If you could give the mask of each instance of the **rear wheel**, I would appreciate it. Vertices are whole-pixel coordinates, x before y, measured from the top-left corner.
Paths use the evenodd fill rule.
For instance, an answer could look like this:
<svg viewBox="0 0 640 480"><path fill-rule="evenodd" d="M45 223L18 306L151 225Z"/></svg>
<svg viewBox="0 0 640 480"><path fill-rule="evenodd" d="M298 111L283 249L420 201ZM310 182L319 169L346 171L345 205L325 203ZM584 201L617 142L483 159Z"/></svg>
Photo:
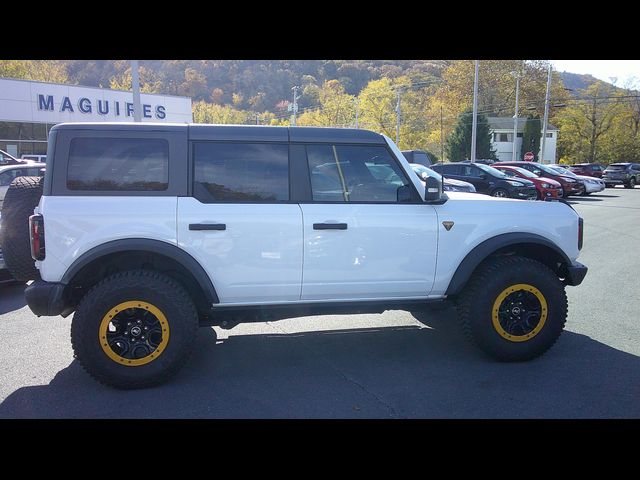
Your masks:
<svg viewBox="0 0 640 480"><path fill-rule="evenodd" d="M544 265L532 259L516 256L489 259L479 267L458 299L457 305L459 318L466 336L487 354L500 361L523 361L532 359L543 354L556 342L564 327L567 315L567 300L563 285L554 272Z"/></svg>
<svg viewBox="0 0 640 480"><path fill-rule="evenodd" d="M100 282L84 296L72 320L71 335L72 345L77 359L88 373L102 383L118 388L128 389L148 387L162 383L178 371L185 362L192 349L198 328L198 316L193 302L183 287L170 278L157 272L145 270L136 270L111 275Z"/></svg>

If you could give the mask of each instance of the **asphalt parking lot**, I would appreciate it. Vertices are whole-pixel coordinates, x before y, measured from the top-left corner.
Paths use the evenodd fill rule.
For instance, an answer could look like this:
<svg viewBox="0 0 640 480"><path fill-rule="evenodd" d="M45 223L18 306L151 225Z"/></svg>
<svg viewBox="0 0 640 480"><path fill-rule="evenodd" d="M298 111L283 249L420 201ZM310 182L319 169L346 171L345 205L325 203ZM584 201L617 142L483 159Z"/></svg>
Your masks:
<svg viewBox="0 0 640 480"><path fill-rule="evenodd" d="M100 385L85 374L73 357L69 337L71 318L36 318L25 305L21 286L0 287L0 418L640 418L640 327L638 323L638 275L640 271L640 186L632 191L620 187L571 201L585 221L585 240L580 261L591 268L581 287L568 287L569 313L566 329L556 345L543 357L527 363L505 364L494 362L466 343L459 330L452 308L413 316L407 311L389 311L379 315L321 316L240 325L230 330L201 328L194 354L184 369L166 385L147 390L119 391Z"/></svg>

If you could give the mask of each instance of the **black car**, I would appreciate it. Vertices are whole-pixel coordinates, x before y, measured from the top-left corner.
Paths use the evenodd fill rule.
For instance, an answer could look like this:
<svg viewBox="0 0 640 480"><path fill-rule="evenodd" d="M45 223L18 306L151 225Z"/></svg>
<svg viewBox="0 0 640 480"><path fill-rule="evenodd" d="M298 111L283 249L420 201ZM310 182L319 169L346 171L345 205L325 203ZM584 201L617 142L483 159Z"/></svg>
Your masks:
<svg viewBox="0 0 640 480"><path fill-rule="evenodd" d="M604 171L602 179L605 183L606 187L615 187L615 185L624 185L625 188L634 188L636 184L640 183L640 164L636 163L612 163Z"/></svg>
<svg viewBox="0 0 640 480"><path fill-rule="evenodd" d="M484 164L465 162L435 164L431 168L445 177L468 182L474 185L477 192L497 197L504 197L520 199L537 199L537 191L533 182L525 179L514 179L508 176L496 169Z"/></svg>

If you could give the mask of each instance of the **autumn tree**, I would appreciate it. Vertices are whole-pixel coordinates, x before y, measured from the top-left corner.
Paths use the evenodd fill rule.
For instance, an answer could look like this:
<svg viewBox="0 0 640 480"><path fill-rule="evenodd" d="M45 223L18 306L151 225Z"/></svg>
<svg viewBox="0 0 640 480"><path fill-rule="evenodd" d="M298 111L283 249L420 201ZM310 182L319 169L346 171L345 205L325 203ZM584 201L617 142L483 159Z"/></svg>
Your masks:
<svg viewBox="0 0 640 480"><path fill-rule="evenodd" d="M459 117L458 122L452 133L447 139L445 149L448 160L456 162L471 159L471 145L472 131L473 113L471 109L466 109ZM487 117L482 114L478 114L477 119L476 142L476 159L489 159L498 160L497 155L492 143L491 132Z"/></svg>
<svg viewBox="0 0 640 480"><path fill-rule="evenodd" d="M338 80L331 80L324 83L321 88L310 86L305 90L317 98L319 103L319 107L315 109L305 112L298 116L297 121L297 125L334 126L354 126L355 120L355 97L346 93L344 88Z"/></svg>
<svg viewBox="0 0 640 480"><path fill-rule="evenodd" d="M60 61L50 60L0 60L0 77L21 79L39 81L57 83L69 83L69 79L65 62Z"/></svg>
<svg viewBox="0 0 640 480"><path fill-rule="evenodd" d="M567 159L570 163L583 162L595 162L598 157L607 157L606 152L601 152L599 148L608 145L616 144L606 137L615 132L620 122L624 122L625 112L624 106L620 99L621 93L615 91L611 85L599 81L578 92L580 96L562 111L556 115L555 120L560 125L559 145L560 157Z"/></svg>

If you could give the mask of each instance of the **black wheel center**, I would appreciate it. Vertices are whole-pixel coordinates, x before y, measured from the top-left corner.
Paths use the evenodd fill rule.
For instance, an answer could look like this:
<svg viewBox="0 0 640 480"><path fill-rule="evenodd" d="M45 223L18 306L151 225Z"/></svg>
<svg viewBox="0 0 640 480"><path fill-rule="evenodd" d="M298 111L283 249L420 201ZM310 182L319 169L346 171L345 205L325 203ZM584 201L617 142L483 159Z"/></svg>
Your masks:
<svg viewBox="0 0 640 480"><path fill-rule="evenodd" d="M121 311L116 314L111 321L110 326L107 332L107 341L112 350L118 355L126 359L138 359L143 358L153 353L162 341L162 328L156 316L146 309L138 308L130 308Z"/></svg>
<svg viewBox="0 0 640 480"><path fill-rule="evenodd" d="M138 326L137 325L133 327L130 330L132 336L137 337L142 334L142 329Z"/></svg>
<svg viewBox="0 0 640 480"><path fill-rule="evenodd" d="M519 290L508 295L503 301L498 310L498 318L501 326L509 335L518 336L526 335L533 331L540 321L542 312L542 307L539 300L533 293L523 290Z"/></svg>

